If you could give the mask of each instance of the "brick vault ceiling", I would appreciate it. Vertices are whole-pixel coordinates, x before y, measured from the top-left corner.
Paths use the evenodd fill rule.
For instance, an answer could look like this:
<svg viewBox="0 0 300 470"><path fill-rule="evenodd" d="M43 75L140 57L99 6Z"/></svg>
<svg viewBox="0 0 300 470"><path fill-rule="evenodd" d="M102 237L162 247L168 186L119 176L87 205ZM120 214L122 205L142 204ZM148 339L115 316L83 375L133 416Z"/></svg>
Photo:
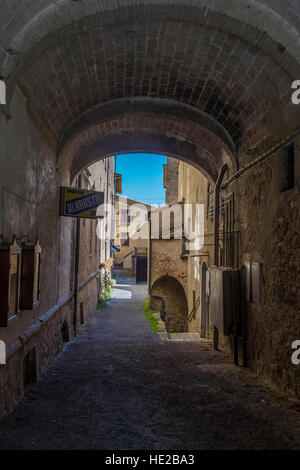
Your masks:
<svg viewBox="0 0 300 470"><path fill-rule="evenodd" d="M276 41L265 31L257 19L260 29L253 26L253 16L246 25L247 16L240 20L209 9L206 1L190 2L181 2L180 9L177 1L161 2L157 1L141 6L138 1L119 2L120 8L107 11L103 8L104 2L98 2L98 9L85 17L94 2L55 2L62 5L69 3L70 17L60 21L55 17L42 16L36 21L29 17L28 8L49 7L51 2L42 2L11 2L18 5L19 13L26 3L27 25L19 26L20 33L14 41L11 32L11 49L6 43L6 58L2 69L7 81L10 95L17 82L27 97L30 111L39 126L56 147L62 140L79 116L104 104L127 98L141 98L167 100L183 104L210 116L224 131L221 140L226 135L236 149L242 148L244 135L251 135L256 142L267 133L274 113L280 113L283 119L291 113L290 92L292 81L300 78L300 69L295 46L289 35L297 33L297 5L290 16L291 32L286 29L287 14L294 1L284 3L286 7L282 12L283 31L277 31L284 45ZM80 127L76 128L72 135L84 132L86 136L98 138L98 131L103 123L112 122L120 117L117 106L114 117L98 113L95 122L82 120ZM122 109L122 117L138 110ZM179 128L184 117L180 112L177 118ZM166 112L158 107L155 112L159 115ZM176 110L172 110L172 121L176 120ZM211 135L203 139L203 144L211 140ZM211 162L209 170L211 175L215 170ZM139 107L139 113L150 111ZM259 2L245 1L250 6ZM162 127L162 134L167 132L168 127ZM17 24L12 23L11 28L17 30ZM204 135L203 130L193 134ZM161 126L168 125L162 119ZM136 123L144 121L137 118Z"/></svg>

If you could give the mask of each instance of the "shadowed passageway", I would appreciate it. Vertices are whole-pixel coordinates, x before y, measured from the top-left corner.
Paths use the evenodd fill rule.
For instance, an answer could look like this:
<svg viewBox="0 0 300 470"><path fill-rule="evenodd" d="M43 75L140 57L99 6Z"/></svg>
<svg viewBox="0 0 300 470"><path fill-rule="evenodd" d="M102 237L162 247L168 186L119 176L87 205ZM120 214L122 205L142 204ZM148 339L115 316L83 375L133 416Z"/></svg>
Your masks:
<svg viewBox="0 0 300 470"><path fill-rule="evenodd" d="M95 313L77 338L66 346L64 351L48 370L44 377L30 389L16 409L0 426L0 449L155 449L300 449L299 436L299 413L282 408L279 402L251 380L249 373L236 368L221 354L211 351L210 346L196 342L170 342L160 340L159 336L151 332L144 317L141 304L146 294L146 285L127 285L125 278L116 289L108 305Z"/></svg>
<svg viewBox="0 0 300 470"><path fill-rule="evenodd" d="M26 387L26 397L10 417L0 424L0 448L151 448L156 449L219 448L296 448L300 439L295 426L300 414L282 409L300 398L299 332L300 134L300 0L1 0L0 27L0 340L6 353L0 363L0 420L15 409ZM147 259L150 305L164 310L167 330L213 338L216 352L205 342L171 342L151 333L141 308L146 289L139 285L121 286L107 307L95 312L98 297L106 297L110 284L111 266L129 269L139 282L145 280ZM157 203L158 173L172 232L166 237L162 214L155 217L163 223L155 231L149 214ZM127 165L125 171L119 169L119 160L140 154L154 157L150 172L143 167L140 174L151 178L146 184L138 174L138 165ZM256 387L251 370L289 398L271 407L270 397ZM151 228L140 235L129 207L146 200L145 223ZM231 284L225 306L219 310L219 293L226 289L226 277ZM136 190L130 194L126 188L130 169ZM171 223L176 205L181 215L180 224ZM128 204L123 213L118 204L126 194ZM136 192L137 188L151 191L148 196ZM154 172L159 157L166 160ZM226 353L234 355L236 368ZM133 225L133 233L123 226ZM246 363L248 371L239 368Z"/></svg>

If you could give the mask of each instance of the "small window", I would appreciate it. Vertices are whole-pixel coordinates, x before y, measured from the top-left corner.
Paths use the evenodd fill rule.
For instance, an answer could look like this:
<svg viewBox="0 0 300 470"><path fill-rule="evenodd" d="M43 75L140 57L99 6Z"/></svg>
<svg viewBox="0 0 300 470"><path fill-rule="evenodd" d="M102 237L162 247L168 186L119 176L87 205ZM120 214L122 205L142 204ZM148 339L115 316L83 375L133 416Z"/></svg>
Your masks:
<svg viewBox="0 0 300 470"><path fill-rule="evenodd" d="M127 225L129 223L130 219L130 217L127 210L126 209L122 209L120 215L120 224L123 225Z"/></svg>
<svg viewBox="0 0 300 470"><path fill-rule="evenodd" d="M295 184L295 180L294 157L294 143L282 149L279 159L279 192L283 192L288 190L294 188Z"/></svg>
<svg viewBox="0 0 300 470"><path fill-rule="evenodd" d="M122 193L122 175L117 173L115 173L115 193L123 194Z"/></svg>
<svg viewBox="0 0 300 470"><path fill-rule="evenodd" d="M123 246L129 246L129 235L126 233L122 233L121 236L122 241L121 244Z"/></svg>
<svg viewBox="0 0 300 470"><path fill-rule="evenodd" d="M20 255L18 254L12 254L10 257L10 285L9 308L9 318L13 317L14 316L18 313L19 281L19 263Z"/></svg>
<svg viewBox="0 0 300 470"><path fill-rule="evenodd" d="M69 328L67 320L64 320L61 327L61 334L63 343L66 343L70 341L69 330Z"/></svg>
<svg viewBox="0 0 300 470"><path fill-rule="evenodd" d="M8 320L14 317L19 311L20 271L21 250L16 241L11 245L5 245L0 247L0 326L5 328L8 324Z"/></svg>
<svg viewBox="0 0 300 470"><path fill-rule="evenodd" d="M20 310L32 310L37 303L39 302L40 298L40 279L41 257L41 248L38 241L35 246L30 244L22 244L21 276L20 303Z"/></svg>

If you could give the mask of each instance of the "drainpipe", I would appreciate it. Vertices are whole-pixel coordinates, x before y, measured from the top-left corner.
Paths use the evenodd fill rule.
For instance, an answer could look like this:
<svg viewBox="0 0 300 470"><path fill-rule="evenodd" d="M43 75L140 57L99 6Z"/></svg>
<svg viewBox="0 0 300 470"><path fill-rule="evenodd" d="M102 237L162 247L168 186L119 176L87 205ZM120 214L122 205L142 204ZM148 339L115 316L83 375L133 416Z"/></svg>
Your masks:
<svg viewBox="0 0 300 470"><path fill-rule="evenodd" d="M215 227L214 234L214 265L217 266L219 265L219 223L220 201L220 190L224 175L228 168L227 164L224 164L220 172L216 183L215 190L215 211L214 209L215 214L214 229Z"/></svg>
<svg viewBox="0 0 300 470"><path fill-rule="evenodd" d="M215 190L215 199L214 222L214 265L217 266L219 265L219 224L220 202L220 194L221 186L223 179L224 175L228 168L227 164L224 164L220 172L216 183ZM214 336L213 345L215 350L218 350L219 338L219 333L218 329L214 326Z"/></svg>
<svg viewBox="0 0 300 470"><path fill-rule="evenodd" d="M77 322L78 300L78 296L79 274L79 269L80 247L80 235L81 221L79 217L77 217L76 220L76 230L75 253L75 262L74 285L74 306L73 317L74 335L76 338L77 334ZM81 173L78 177L77 187L80 189L82 185L82 177Z"/></svg>

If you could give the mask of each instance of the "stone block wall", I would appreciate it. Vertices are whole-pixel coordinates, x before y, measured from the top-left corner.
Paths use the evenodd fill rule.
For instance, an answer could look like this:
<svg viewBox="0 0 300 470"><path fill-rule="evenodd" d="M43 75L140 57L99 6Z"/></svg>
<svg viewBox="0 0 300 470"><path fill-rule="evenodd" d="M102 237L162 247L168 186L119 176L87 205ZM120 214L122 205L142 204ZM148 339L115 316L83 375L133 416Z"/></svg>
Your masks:
<svg viewBox="0 0 300 470"><path fill-rule="evenodd" d="M181 257L183 248L183 240L151 240L151 277L149 281L151 285L150 308L161 309L162 305L161 299L154 296L158 296L163 298L166 327L168 331L173 330L177 332L187 331L187 302L186 298L187 282L187 262Z"/></svg>
<svg viewBox="0 0 300 470"><path fill-rule="evenodd" d="M74 270L76 221L59 215L59 198L61 182L61 175L56 165L56 153L42 135L28 114L26 99L17 88L10 104L12 119L6 120L3 114L0 114L0 146L2 150L0 162L0 182L2 202L2 212L0 220L0 244L11 244L14 234L21 245L22 240L35 244L38 239L41 249L40 298L31 310L22 310L10 321L8 327L0 327L0 340L5 342L7 353L7 365L0 365L0 418L6 413L11 411L24 392L24 385L32 379L37 380L62 349L63 337L70 340L74 337L73 310ZM100 242L96 237L96 220L81 220L81 229L77 323L77 332L80 326L96 308L98 299L96 276L100 262ZM29 372L23 377L25 363ZM87 187L88 183L84 177L83 187ZM69 186L70 177L65 183ZM113 167L111 171L113 181Z"/></svg>
<svg viewBox="0 0 300 470"><path fill-rule="evenodd" d="M6 365L0 365L0 419L13 410L24 393L26 386L24 382L25 366L25 359L28 353L34 349L33 353L36 360L36 369L35 373L37 381L42 376L45 371L51 364L62 350L64 342L62 327L67 324L67 328L69 340L74 339L73 310L73 298L71 294L43 315L18 338L10 346L7 352L8 356ZM78 298L79 302L83 301L85 315L84 322L88 319L89 315L95 311L97 303L97 289L96 278L94 277L80 289ZM78 307L77 326L77 331L81 323Z"/></svg>
<svg viewBox="0 0 300 470"><path fill-rule="evenodd" d="M247 263L259 263L261 267L261 301L245 301L243 316L246 331L239 337L239 364L243 366L245 358L248 367L283 392L295 397L300 397L300 366L292 364L291 357L293 352L292 345L293 341L300 339L300 279L299 272L300 250L300 200L299 196L300 182L300 138L296 137L295 142L295 183L293 188L280 192L281 171L280 162L281 150L274 153L271 157L249 169L222 191L222 197L234 192L235 229L238 233L239 244L235 259L236 267L243 269ZM183 250L180 241L168 240L157 240L152 242L152 286L162 276L173 276L184 286L188 302L188 312L191 312L195 300L206 291L202 286L203 276L203 262L208 267L213 265L214 258L213 239L213 224L205 219L205 245L196 256L189 253L182 257ZM181 162L179 166L179 197L189 203L200 202L206 203L207 179L196 170ZM206 306L203 302L210 299L202 298L193 318L189 320L188 331L196 331L203 335L203 312ZM219 348L230 353L233 360L233 336L226 337L219 333ZM153 289L153 293L164 297L168 295L161 284L159 289ZM212 326L209 315L206 335L212 335ZM160 299L153 299L153 305L160 307ZM225 174L224 183L229 176ZM244 292L246 286L244 280L243 284Z"/></svg>
<svg viewBox="0 0 300 470"><path fill-rule="evenodd" d="M164 181L166 189L166 199L165 197L166 204L170 204L174 202L178 201L178 172L179 160L169 157L167 159L167 163L165 167L165 181Z"/></svg>
<svg viewBox="0 0 300 470"><path fill-rule="evenodd" d="M293 351L291 345L294 340L300 339L300 317L299 313L300 297L300 279L299 272L300 250L300 214L299 181L300 141L299 136L295 141L295 186L289 190L280 193L280 151L264 162L254 167L229 186L226 192L233 191L235 196L235 226L240 232L240 247L239 266L244 266L246 262L262 263L262 295L261 302L245 302L246 344L247 366L259 374L282 391L296 397L300 397L300 366L292 364L291 358ZM220 338L220 347L232 351L231 338ZM241 343L240 358L243 349Z"/></svg>
<svg viewBox="0 0 300 470"><path fill-rule="evenodd" d="M181 258L183 248L182 247L183 240L152 240L151 255L151 286L161 277L166 276L173 276L186 290L187 286L187 264L185 260Z"/></svg>

